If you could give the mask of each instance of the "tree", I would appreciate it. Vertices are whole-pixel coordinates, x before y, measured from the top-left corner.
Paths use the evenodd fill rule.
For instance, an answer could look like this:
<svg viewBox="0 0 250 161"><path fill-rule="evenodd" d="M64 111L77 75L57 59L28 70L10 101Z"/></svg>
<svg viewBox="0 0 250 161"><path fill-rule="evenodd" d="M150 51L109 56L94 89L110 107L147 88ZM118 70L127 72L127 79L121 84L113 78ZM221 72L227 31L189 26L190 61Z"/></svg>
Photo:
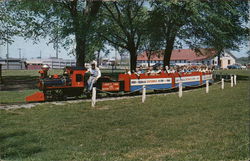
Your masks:
<svg viewBox="0 0 250 161"><path fill-rule="evenodd" d="M242 45L248 37L249 33L249 29L243 24L248 22L249 8L248 2L244 1L233 0L228 2L220 1L216 1L216 3L206 3L209 7L207 12L210 13L205 19L201 19L198 24L195 24L193 31L197 31L194 33L200 33L205 31L210 34L206 34L205 40L203 34L198 34L194 36L199 39L196 42L197 46L201 46L210 47L216 49L218 58L218 65L220 68L221 64L220 57L222 52L227 49L234 50L238 50L240 45ZM197 25L203 23L206 25ZM205 23L205 21L208 22L210 23Z"/></svg>
<svg viewBox="0 0 250 161"><path fill-rule="evenodd" d="M150 67L150 63L152 55L153 56L158 56L160 57L162 53L159 49L162 47L162 43L158 37L158 35L155 31L154 25L152 25L153 23L150 18L151 17L148 17L146 22L145 33L146 36L144 38L142 44L142 48L144 51L147 57L148 67Z"/></svg>
<svg viewBox="0 0 250 161"><path fill-rule="evenodd" d="M94 33L91 29L96 16L103 1L77 0L35 0L22 0L20 1L9 1L8 8L16 19L16 20L21 26L22 32L22 36L26 38L33 38L34 41L38 41L42 37L46 37L49 35L50 39L50 43L61 43L65 48L69 48L73 41L72 39L75 39L76 45L76 54L77 66L84 66L88 46L93 44L88 43L91 37L90 35Z"/></svg>
<svg viewBox="0 0 250 161"><path fill-rule="evenodd" d="M154 32L154 33L160 42L162 42L164 53L163 52L164 55L163 66L169 66L171 54L173 49L174 49L174 45L180 30L186 24L187 24L188 19L186 18L193 14L192 13L191 2L189 1L179 1L181 2L172 1L156 0L151 3L153 9L150 13L151 21L152 25L156 32Z"/></svg>
<svg viewBox="0 0 250 161"><path fill-rule="evenodd" d="M163 43L164 41L164 66L169 65L171 54L175 44L179 40L184 41L190 48L195 49L199 52L198 48L205 47L211 47L215 48L219 52L225 49L229 49L238 48L238 44L242 42L241 38L245 36L246 32L246 28L242 25L247 22L248 8L248 2L235 0L229 1L221 1L217 0L212 2L208 1L201 1L197 0L187 1L172 1L156 0L151 3L153 9L150 15L153 23L158 32L157 31L158 36ZM162 17L160 19L156 17Z"/></svg>
<svg viewBox="0 0 250 161"><path fill-rule="evenodd" d="M89 62L95 60L97 60L97 66L99 66L100 62L100 55L101 51L105 52L107 49L105 45L105 42L99 37L97 33L91 34L92 38L88 39L92 41L87 42L92 45L88 45L87 52L88 50L86 57L86 61ZM93 31L96 31L94 28Z"/></svg>
<svg viewBox="0 0 250 161"><path fill-rule="evenodd" d="M250 58L250 54L249 54L245 57L243 57L237 58L236 62L242 64L247 65L245 64L249 64Z"/></svg>
<svg viewBox="0 0 250 161"><path fill-rule="evenodd" d="M126 50L122 48L119 47L115 49L118 51L118 52L120 56L120 66L122 66L123 61L124 57L128 56L127 50Z"/></svg>
<svg viewBox="0 0 250 161"><path fill-rule="evenodd" d="M151 35L147 35L150 37L145 38L143 42L143 49L147 57L148 68L149 66L150 68L150 63L152 55L153 56L158 56L160 57L162 53L161 52L159 49L160 47L159 43L153 38L149 36Z"/></svg>
<svg viewBox="0 0 250 161"><path fill-rule="evenodd" d="M0 45L7 43L13 43L12 36L20 34L20 25L16 22L14 17L13 17L11 13L6 6L8 5L8 1L4 1L0 2Z"/></svg>
<svg viewBox="0 0 250 161"><path fill-rule="evenodd" d="M248 57L250 57L250 50L249 50L245 53L247 53Z"/></svg>
<svg viewBox="0 0 250 161"><path fill-rule="evenodd" d="M130 55L130 69L133 70L136 68L137 54L141 48L142 44L142 40L144 35L144 24L147 14L147 12L144 6L144 0L133 1L131 0L121 0L117 2L111 2L103 4L103 12L99 14L103 16L100 22L99 35L110 44L115 47L119 47L128 51Z"/></svg>

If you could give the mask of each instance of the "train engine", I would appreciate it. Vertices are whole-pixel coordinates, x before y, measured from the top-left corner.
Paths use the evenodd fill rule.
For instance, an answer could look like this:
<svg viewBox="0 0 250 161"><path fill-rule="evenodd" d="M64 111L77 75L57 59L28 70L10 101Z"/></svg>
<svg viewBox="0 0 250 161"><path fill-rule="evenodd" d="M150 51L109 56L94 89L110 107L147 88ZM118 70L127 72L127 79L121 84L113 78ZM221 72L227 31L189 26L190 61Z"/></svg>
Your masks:
<svg viewBox="0 0 250 161"><path fill-rule="evenodd" d="M36 92L35 94L26 97L26 101L29 102L52 101L50 100L66 100L68 96L69 97L77 97L83 94L85 84L84 80L84 76L86 72L86 68L76 67L65 67L62 75L58 75L56 74L48 76L49 66L45 65L43 65L40 71L39 70L40 75L38 83L38 87L41 92Z"/></svg>

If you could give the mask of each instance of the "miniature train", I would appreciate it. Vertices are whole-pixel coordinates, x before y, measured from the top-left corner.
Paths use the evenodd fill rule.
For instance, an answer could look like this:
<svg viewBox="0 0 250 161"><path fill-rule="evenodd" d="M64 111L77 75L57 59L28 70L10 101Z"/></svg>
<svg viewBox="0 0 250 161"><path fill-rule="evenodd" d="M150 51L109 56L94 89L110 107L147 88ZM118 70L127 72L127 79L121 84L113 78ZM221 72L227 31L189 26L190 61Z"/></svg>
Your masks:
<svg viewBox="0 0 250 161"><path fill-rule="evenodd" d="M103 77L99 78L95 85L98 91L113 93L118 93L122 92L127 93L129 92L140 91L144 85L147 89L158 90L162 90L175 88L179 86L179 82L182 82L183 87L190 87L204 85L207 79L211 84L213 81L213 77L211 72L199 72L177 73L166 73L162 72L158 74L119 74L118 78L117 80L113 80L108 77ZM60 100L67 100L68 97L78 97L87 94L83 91L85 91L87 76L86 78L85 74L87 70L83 68L75 67L65 67L63 75L54 75L48 76L49 67L45 66L39 71L40 75L38 87L41 92L36 92L35 94L26 97L26 102L38 102Z"/></svg>

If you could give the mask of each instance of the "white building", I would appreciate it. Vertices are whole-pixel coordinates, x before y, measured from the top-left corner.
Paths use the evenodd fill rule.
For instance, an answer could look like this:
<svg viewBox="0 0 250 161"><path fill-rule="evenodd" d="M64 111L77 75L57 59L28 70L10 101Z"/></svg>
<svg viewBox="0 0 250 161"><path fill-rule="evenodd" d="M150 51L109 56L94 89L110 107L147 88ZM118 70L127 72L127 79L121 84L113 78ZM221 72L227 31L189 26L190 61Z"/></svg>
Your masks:
<svg viewBox="0 0 250 161"><path fill-rule="evenodd" d="M61 69L65 67L66 66L76 66L76 61L74 60L69 59L55 58L50 58L46 59L31 59L26 61L27 65L27 68L31 70L34 69L40 69L43 64L45 64L49 65L51 69Z"/></svg>
<svg viewBox="0 0 250 161"><path fill-rule="evenodd" d="M15 70L25 69L26 68L25 64L25 60L23 59L12 58L6 59L1 59L0 57L0 64L2 64L2 69L6 69Z"/></svg>

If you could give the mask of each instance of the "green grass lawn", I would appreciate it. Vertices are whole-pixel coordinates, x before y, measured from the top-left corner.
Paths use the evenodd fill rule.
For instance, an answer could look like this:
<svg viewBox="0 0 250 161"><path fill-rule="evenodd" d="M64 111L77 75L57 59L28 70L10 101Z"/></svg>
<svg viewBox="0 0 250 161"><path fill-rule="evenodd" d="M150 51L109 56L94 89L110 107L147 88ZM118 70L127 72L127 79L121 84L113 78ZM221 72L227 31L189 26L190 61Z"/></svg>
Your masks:
<svg viewBox="0 0 250 161"><path fill-rule="evenodd" d="M183 98L179 99L177 94L154 96L149 96L144 104L141 103L141 98L136 98L111 101L97 102L96 108L91 108L89 102L75 104L57 105L48 104L40 105L31 109L5 110L0 110L0 160L25 160L44 161L58 160L62 161L77 160L125 160L153 160L174 160L178 161L183 160L249 160L249 81L240 81L235 88L231 88L230 84L226 83L225 89L221 90L219 84L211 86L209 94L205 94L205 89L201 88L196 90L183 93Z"/></svg>
<svg viewBox="0 0 250 161"><path fill-rule="evenodd" d="M215 73L228 74L235 74L243 76L250 76L250 70L249 69L247 70L231 69L227 70L216 70Z"/></svg>
<svg viewBox="0 0 250 161"><path fill-rule="evenodd" d="M26 90L10 91L0 91L0 104L22 103L25 103L25 97L33 94L34 93L38 91L37 89L32 89L34 90Z"/></svg>

